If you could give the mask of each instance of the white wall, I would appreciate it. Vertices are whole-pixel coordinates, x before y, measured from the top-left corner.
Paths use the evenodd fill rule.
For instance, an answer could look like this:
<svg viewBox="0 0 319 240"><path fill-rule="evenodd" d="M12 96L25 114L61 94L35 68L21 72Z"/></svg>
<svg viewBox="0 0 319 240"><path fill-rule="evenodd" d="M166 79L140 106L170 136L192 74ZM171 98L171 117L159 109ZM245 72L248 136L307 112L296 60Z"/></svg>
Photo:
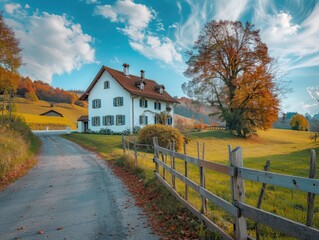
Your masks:
<svg viewBox="0 0 319 240"><path fill-rule="evenodd" d="M139 116L142 115L148 116L148 124L154 124L154 118L156 113L160 113L161 112L166 111L166 102L162 101L158 101L153 99L148 98L144 98L148 101L148 107L146 108L141 108L140 105L140 99L144 97L137 96L139 97L134 98L134 126L144 127L146 125L140 125L139 122ZM160 102L161 104L161 110L155 110L154 107L154 102ZM169 103L172 109L169 113L173 116L174 114L173 103Z"/></svg>
<svg viewBox="0 0 319 240"><path fill-rule="evenodd" d="M84 122L82 121L77 121L77 128L78 132L83 133L84 131Z"/></svg>
<svg viewBox="0 0 319 240"><path fill-rule="evenodd" d="M137 96L133 96L129 93L115 80L111 76L106 70L102 75L91 91L88 100L88 105L89 119L88 128L93 131L98 131L103 128L107 128L112 130L114 132L121 132L127 129L132 130L136 126L143 127L146 125L140 125L139 120L139 116L142 115L148 116L148 124L154 124L154 118L155 114L166 110L166 102L161 101L161 110L154 110L154 104L155 100L149 98L145 98L148 102L148 108L140 108L140 99L143 97ZM114 125L108 126L103 125L103 116L110 115L114 116ZM124 106L114 107L113 104L113 97L123 97ZM116 125L116 115L125 115L125 125ZM101 99L101 108L92 108L92 101L95 99ZM92 126L92 117L100 116L100 126ZM104 90L104 81L110 81L110 88ZM174 118L173 103L168 103L172 109L170 113ZM134 119L132 118L134 113Z"/></svg>
<svg viewBox="0 0 319 240"><path fill-rule="evenodd" d="M98 131L102 128L106 128L110 129L115 132L121 132L125 130L130 128L131 104L130 94L115 80L111 76L107 71L105 71L100 78L91 91L88 99L89 117L89 129L93 131ZM108 126L104 126L102 116L106 115L114 115L114 125ZM123 97L123 106L113 107L113 97ZM125 115L125 125L116 125L116 115ZM92 126L92 117L100 115L100 126ZM101 99L101 108L97 108L93 109L92 106L92 101L95 99ZM110 81L110 88L104 90L104 81Z"/></svg>

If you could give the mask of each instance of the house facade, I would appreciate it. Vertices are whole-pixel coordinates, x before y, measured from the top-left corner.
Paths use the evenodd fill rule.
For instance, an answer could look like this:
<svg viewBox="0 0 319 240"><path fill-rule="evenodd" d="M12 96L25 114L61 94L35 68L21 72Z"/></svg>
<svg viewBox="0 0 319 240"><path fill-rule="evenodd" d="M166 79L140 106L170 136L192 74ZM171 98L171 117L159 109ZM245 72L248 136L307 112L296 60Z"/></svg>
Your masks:
<svg viewBox="0 0 319 240"><path fill-rule="evenodd" d="M88 128L92 131L98 131L106 128L116 132L122 132L128 130L132 132L135 127L143 127L150 124L159 123L160 120L157 114L162 113L167 116L166 121L166 125L173 125L174 111L174 106L178 103L176 99L172 97L165 91L165 87L152 80L145 78L145 72L141 69L141 75L137 76L129 74L129 64L123 64L123 71L119 71L102 65L102 67L86 91L79 99L88 101Z"/></svg>

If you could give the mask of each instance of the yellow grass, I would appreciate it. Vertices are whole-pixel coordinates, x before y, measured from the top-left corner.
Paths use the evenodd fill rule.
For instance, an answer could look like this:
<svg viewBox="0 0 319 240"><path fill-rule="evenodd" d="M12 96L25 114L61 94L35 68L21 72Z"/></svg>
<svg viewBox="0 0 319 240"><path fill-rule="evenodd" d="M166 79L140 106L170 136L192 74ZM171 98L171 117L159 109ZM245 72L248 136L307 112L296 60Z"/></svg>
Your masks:
<svg viewBox="0 0 319 240"><path fill-rule="evenodd" d="M76 129L77 119L82 115L87 115L88 113L87 108L80 107L80 106L63 103L53 103L54 107L50 107L50 102L42 101L32 102L23 98L15 98L15 104L17 108L17 114L23 116L32 129L45 129L46 125L50 124L49 127L56 129L60 129L70 125L72 129ZM39 115L50 110L54 110L62 114L64 118L54 117L40 117Z"/></svg>
<svg viewBox="0 0 319 240"><path fill-rule="evenodd" d="M67 118L63 117L46 116L42 116L30 114L22 113L18 113L17 116L19 116L23 118L27 123L29 125L31 129L36 130L51 129L49 130L58 129L66 129L67 125L73 129L77 128L75 124L70 122Z"/></svg>

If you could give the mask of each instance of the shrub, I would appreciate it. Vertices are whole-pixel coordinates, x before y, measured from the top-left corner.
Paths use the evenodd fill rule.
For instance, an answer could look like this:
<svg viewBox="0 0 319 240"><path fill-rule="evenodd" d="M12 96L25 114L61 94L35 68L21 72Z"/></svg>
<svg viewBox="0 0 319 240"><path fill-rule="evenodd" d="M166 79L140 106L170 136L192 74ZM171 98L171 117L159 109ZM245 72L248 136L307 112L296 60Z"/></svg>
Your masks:
<svg viewBox="0 0 319 240"><path fill-rule="evenodd" d="M39 100L38 97L35 92L26 92L25 94L25 98L31 101L32 102L37 102Z"/></svg>
<svg viewBox="0 0 319 240"><path fill-rule="evenodd" d="M112 135L113 133L114 132L110 129L106 128L103 128L99 130L99 134Z"/></svg>
<svg viewBox="0 0 319 240"><path fill-rule="evenodd" d="M290 122L290 126L291 126L293 130L306 131L310 130L309 129L309 123L307 119L302 115L301 114L297 114L293 116Z"/></svg>
<svg viewBox="0 0 319 240"><path fill-rule="evenodd" d="M137 126L136 125L133 129L133 134L135 134L139 133L139 132L141 129L141 127Z"/></svg>
<svg viewBox="0 0 319 240"><path fill-rule="evenodd" d="M182 134L176 129L169 126L167 126L159 124L154 124L156 125L150 125L146 126L140 130L138 137L138 142L144 144L153 144L153 137L158 137L158 144L164 147L167 147L168 143L171 142L175 141L176 143L176 148L177 150L181 148L184 139Z"/></svg>

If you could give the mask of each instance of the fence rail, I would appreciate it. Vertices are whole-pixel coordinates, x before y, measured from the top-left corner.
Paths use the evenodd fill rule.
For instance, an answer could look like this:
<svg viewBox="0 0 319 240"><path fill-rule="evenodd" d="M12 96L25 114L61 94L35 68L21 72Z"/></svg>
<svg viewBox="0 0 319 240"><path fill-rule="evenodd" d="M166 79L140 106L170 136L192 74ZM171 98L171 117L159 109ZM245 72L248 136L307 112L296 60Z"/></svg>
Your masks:
<svg viewBox="0 0 319 240"><path fill-rule="evenodd" d="M256 222L256 235L259 240L259 224L264 224L289 236L301 239L319 239L319 229L311 227L314 210L314 199L316 194L319 194L319 180L315 178L315 168L316 155L314 150L311 151L311 158L309 178L281 174L269 172L269 161L265 167L265 171L256 170L243 167L242 150L239 146L233 151L229 145L229 165L212 162L204 159L204 149L201 157L198 144L198 158L187 155L186 148L186 144L184 144L184 153L179 153L175 151L175 145L172 143L166 148L159 146L156 138L153 139L153 145L145 144L139 144L134 140L126 139L123 135L122 142L124 153L130 154L133 158L136 165L138 164L138 158L139 156L138 149L154 149L155 176L184 206L205 223L208 228L219 233L225 239L252 239L248 235L246 217ZM267 184L278 186L289 189L304 191L308 194L307 223L302 224L269 212L259 209L264 192ZM230 177L230 187L232 197L230 202L215 194L206 189L205 182L205 169L221 173ZM207 204L208 200L233 216L234 220L234 231L232 236L208 218L207 213ZM262 183L262 189L258 201L257 208L249 205L245 203L245 180L248 180ZM189 187L198 193L201 198L202 207L200 211L188 201L188 195ZM188 177L188 164L192 164L198 167L200 180L198 184ZM177 192L176 187L175 179L178 179L185 184L185 193L183 197ZM176 159L184 160L184 173L179 172L175 166ZM171 174L171 186L168 182L166 173ZM163 169L162 176L159 171L160 166ZM170 166L167 162L168 156L170 159Z"/></svg>
<svg viewBox="0 0 319 240"><path fill-rule="evenodd" d="M250 238L247 231L246 217L258 223L261 223L288 235L289 236L301 239L319 239L319 229L313 228L310 223L313 215L313 202L314 194L319 194L319 180L314 178L314 172L311 178L307 178L256 170L243 167L242 151L240 146L233 150L229 149L229 156L230 164L229 166L202 159L199 153L197 158L186 155L185 149L184 154L175 152L174 149L169 149L159 146L155 138L154 140L154 149L155 175L163 185L167 187L174 195L183 204L200 219L206 223L207 227L219 233L225 239L246 239ZM245 203L245 185L244 180L249 180L266 184L270 184L290 189L300 190L308 193L308 207L307 224L302 224L249 205ZM205 176L204 169L209 169L230 176L232 199L231 203L206 189L205 186ZM204 209L207 201L210 201L232 215L235 223L234 230L234 237L232 237L208 218ZM203 181L198 184L191 180L187 175L187 171L185 171L185 175L179 172L171 166L160 160L160 153L166 154L171 157L180 159L187 163L193 164L203 168L199 171L200 177ZM175 189L173 181L171 186L159 172L161 166L164 170L185 183L185 197L182 197ZM203 209L200 211L190 204L187 198L186 189L189 187L196 191L202 198ZM315 152L312 150L311 159L315 163ZM315 171L315 167L311 167L311 172Z"/></svg>

